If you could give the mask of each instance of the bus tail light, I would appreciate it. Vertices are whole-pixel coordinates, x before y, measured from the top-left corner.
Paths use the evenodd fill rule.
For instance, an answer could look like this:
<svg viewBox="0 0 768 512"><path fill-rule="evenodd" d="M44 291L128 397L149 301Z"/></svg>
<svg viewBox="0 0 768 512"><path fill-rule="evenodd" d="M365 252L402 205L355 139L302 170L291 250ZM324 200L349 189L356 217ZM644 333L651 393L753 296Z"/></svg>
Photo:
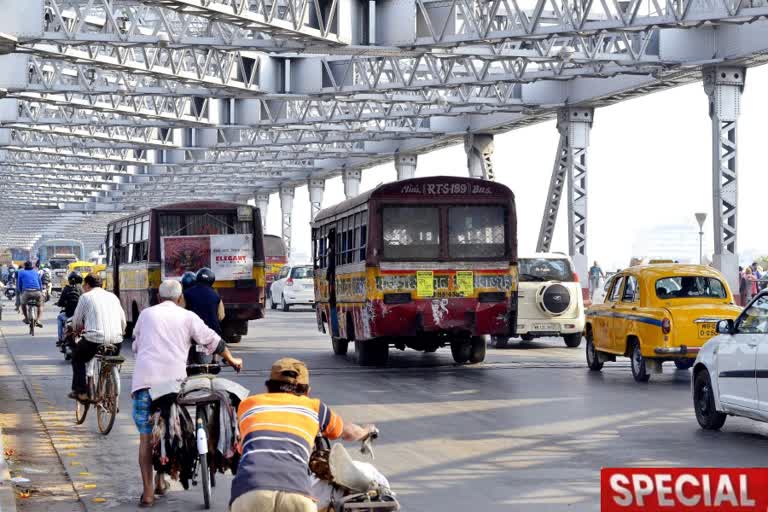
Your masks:
<svg viewBox="0 0 768 512"><path fill-rule="evenodd" d="M662 321L662 332L665 334L669 334L671 330L671 323L669 319L665 317Z"/></svg>
<svg viewBox="0 0 768 512"><path fill-rule="evenodd" d="M406 304L411 302L411 293L388 293L383 296L384 304L387 305Z"/></svg>
<svg viewBox="0 0 768 512"><path fill-rule="evenodd" d="M286 282L286 286L293 286L294 283L293 278L288 278Z"/></svg>

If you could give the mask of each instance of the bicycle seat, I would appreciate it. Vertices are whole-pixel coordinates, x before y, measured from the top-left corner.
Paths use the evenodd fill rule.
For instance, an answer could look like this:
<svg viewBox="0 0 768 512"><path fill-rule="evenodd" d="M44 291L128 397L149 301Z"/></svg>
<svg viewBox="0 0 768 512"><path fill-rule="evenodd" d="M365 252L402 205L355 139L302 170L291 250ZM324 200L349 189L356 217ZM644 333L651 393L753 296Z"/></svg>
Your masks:
<svg viewBox="0 0 768 512"><path fill-rule="evenodd" d="M123 356L117 355L113 355L107 356L101 355L103 356L98 356L102 361L107 362L113 364L122 364L125 362L125 358Z"/></svg>
<svg viewBox="0 0 768 512"><path fill-rule="evenodd" d="M38 301L33 299L34 300L28 300L25 304L28 306L34 307L38 306Z"/></svg>
<svg viewBox="0 0 768 512"><path fill-rule="evenodd" d="M114 356L118 354L118 349L115 345L109 344L101 344L97 349L96 355L101 356Z"/></svg>

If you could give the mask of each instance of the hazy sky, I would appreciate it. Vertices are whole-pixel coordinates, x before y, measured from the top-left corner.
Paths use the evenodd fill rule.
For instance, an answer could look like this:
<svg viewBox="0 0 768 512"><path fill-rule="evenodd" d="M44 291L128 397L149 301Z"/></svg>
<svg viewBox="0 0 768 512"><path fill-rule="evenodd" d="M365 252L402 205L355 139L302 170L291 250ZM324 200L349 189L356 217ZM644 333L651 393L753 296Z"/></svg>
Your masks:
<svg viewBox="0 0 768 512"><path fill-rule="evenodd" d="M588 185L588 258L600 260L605 268L627 267L637 237L643 230L662 225L690 223L693 231L697 231L694 212L708 212L704 253L712 254L712 197L711 124L708 115L708 100L700 82L596 110L591 136ZM519 253L534 252L559 136L554 120L495 137L494 163L497 179L515 192L517 201ZM768 253L768 243L764 237L761 206L768 198L768 187L763 180L768 141L768 105L764 93L768 88L768 67L749 69L739 125L739 187L738 250ZM462 144L418 157L417 176L444 175L467 176L465 153ZM309 202L306 186L297 189L294 203L293 234L294 254L310 255ZM393 163L364 170L361 191L397 179ZM564 196L552 249L567 252L566 202ZM334 205L344 199L341 178L327 181L323 207ZM267 233L280 234L279 196L272 194L270 202Z"/></svg>

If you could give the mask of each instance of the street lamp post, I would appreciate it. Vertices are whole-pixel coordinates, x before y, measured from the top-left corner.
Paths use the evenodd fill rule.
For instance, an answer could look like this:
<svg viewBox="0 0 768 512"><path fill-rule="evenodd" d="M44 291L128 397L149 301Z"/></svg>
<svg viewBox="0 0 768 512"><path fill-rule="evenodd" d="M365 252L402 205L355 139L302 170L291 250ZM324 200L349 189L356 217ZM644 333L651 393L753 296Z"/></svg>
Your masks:
<svg viewBox="0 0 768 512"><path fill-rule="evenodd" d="M706 219L707 215L706 213L695 213L696 219L699 225L699 254L700 264L704 263L703 262L703 225Z"/></svg>

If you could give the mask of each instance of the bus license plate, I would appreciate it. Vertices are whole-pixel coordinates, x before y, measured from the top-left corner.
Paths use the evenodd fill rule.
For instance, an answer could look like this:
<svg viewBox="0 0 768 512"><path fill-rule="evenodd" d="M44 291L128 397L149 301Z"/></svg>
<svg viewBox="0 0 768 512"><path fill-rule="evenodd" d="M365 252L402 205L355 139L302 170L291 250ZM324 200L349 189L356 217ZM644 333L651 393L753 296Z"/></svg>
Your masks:
<svg viewBox="0 0 768 512"><path fill-rule="evenodd" d="M716 335L716 323L703 323L698 325L698 337L702 339L708 339Z"/></svg>

